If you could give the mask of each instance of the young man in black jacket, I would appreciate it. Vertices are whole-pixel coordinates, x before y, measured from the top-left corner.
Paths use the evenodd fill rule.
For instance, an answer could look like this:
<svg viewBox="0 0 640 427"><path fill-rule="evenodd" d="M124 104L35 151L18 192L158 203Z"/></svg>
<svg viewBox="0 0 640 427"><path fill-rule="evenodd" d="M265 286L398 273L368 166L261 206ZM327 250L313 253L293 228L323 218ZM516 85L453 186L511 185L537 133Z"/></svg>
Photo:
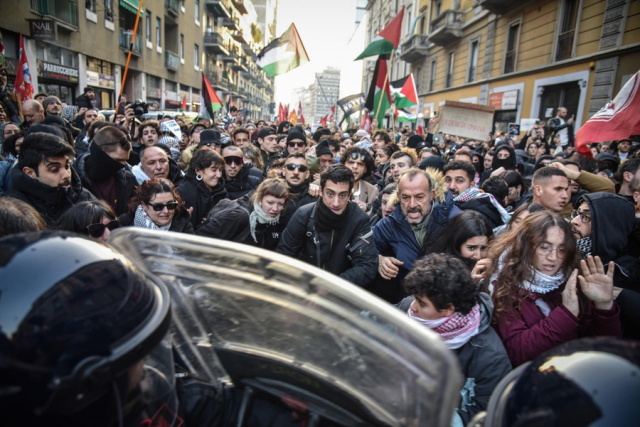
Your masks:
<svg viewBox="0 0 640 427"><path fill-rule="evenodd" d="M316 203L307 205L297 210L287 226L277 248L277 252L300 259L341 277L357 285L364 287L373 279L377 270L378 258L376 249L371 235L368 217L356 203L350 201L351 193L354 183L354 176L352 171L343 165L332 165L320 177L321 197Z"/></svg>

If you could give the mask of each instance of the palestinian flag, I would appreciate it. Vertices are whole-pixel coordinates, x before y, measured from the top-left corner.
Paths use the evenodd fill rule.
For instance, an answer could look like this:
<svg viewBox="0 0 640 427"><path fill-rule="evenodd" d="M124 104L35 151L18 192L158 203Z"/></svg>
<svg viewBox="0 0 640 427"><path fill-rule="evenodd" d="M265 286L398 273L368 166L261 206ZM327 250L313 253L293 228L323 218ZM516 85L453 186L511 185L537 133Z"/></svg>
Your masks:
<svg viewBox="0 0 640 427"><path fill-rule="evenodd" d="M400 41L403 17L404 15L404 6L393 20L392 19L355 60L362 59L368 57L385 54L390 54L393 50L393 49L398 47Z"/></svg>
<svg viewBox="0 0 640 427"><path fill-rule="evenodd" d="M373 113L373 117L378 123L378 128L383 128L383 120L387 111L391 105L392 101L389 84L387 66L388 55L380 55L377 61L370 88L365 105L366 108Z"/></svg>
<svg viewBox="0 0 640 427"><path fill-rule="evenodd" d="M201 100L199 116L213 120L214 116L214 113L222 107L222 102L211 85L203 71L202 76L202 100Z"/></svg>
<svg viewBox="0 0 640 427"><path fill-rule="evenodd" d="M394 103L399 109L418 104L418 97L415 82L412 74L410 74L404 78L391 82L390 81L390 86L394 101Z"/></svg>
<svg viewBox="0 0 640 427"><path fill-rule="evenodd" d="M292 23L282 36L274 40L270 43L258 53L257 65L266 73L271 77L285 73L294 69L305 63L310 61L301 39L294 23Z"/></svg>
<svg viewBox="0 0 640 427"><path fill-rule="evenodd" d="M417 115L413 114L402 109L397 109L396 112L397 121L400 122L416 122L417 120Z"/></svg>

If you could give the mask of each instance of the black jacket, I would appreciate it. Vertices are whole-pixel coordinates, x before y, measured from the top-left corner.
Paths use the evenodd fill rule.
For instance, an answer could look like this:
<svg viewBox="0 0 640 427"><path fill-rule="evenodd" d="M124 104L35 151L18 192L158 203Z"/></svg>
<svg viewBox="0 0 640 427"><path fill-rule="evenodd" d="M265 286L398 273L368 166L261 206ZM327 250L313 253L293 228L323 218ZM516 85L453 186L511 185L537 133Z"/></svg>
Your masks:
<svg viewBox="0 0 640 427"><path fill-rule="evenodd" d="M190 234L194 234L194 229L190 221L190 215L188 211L183 207L179 211L177 209L168 231L180 232ZM134 213L128 212L118 217L121 226L133 226L134 218Z"/></svg>
<svg viewBox="0 0 640 427"><path fill-rule="evenodd" d="M308 193L310 184L308 181L303 184L296 187L289 186L289 190L291 195L291 198L294 203L293 209L294 211L305 205L311 203L315 203L318 199L318 197L312 196Z"/></svg>
<svg viewBox="0 0 640 427"><path fill-rule="evenodd" d="M237 175L232 179L230 179L225 176L226 181L225 186L229 198L234 200L238 199L254 190L259 186L263 179L263 172L249 164L245 164Z"/></svg>
<svg viewBox="0 0 640 427"><path fill-rule="evenodd" d="M302 260L339 276L359 286L366 286L375 276L378 265L378 256L373 239L370 233L369 218L353 201L349 203L347 209L348 218L340 231L320 232L316 229L316 217L317 203L324 203L319 199L316 203L303 206L294 213L281 238L277 248L277 252Z"/></svg>
<svg viewBox="0 0 640 427"><path fill-rule="evenodd" d="M48 226L53 225L65 211L77 203L89 200L95 200L95 197L86 189L82 187L80 177L73 167L71 168L72 174L72 182L71 187L67 189L60 187L52 187L26 175L19 167L13 167L10 172L11 176L12 188L7 195L21 200L29 204L37 210L42 216Z"/></svg>
<svg viewBox="0 0 640 427"><path fill-rule="evenodd" d="M260 148L260 153L262 157L264 168L263 170L265 174L269 169L273 163L273 162L282 157L282 155L278 152L270 153L270 154L261 149Z"/></svg>
<svg viewBox="0 0 640 427"><path fill-rule="evenodd" d="M90 148L90 152L80 157L76 163L76 167L80 176L83 186L91 192L98 200L103 198L96 184L104 180L113 178L115 183L116 197L115 201L105 201L114 207L117 215L125 214L128 209L128 202L132 196L137 183L135 176L131 173L129 164L124 165L110 158L107 154L93 143ZM115 202L115 207L111 203Z"/></svg>
<svg viewBox="0 0 640 427"><path fill-rule="evenodd" d="M196 179L195 171L189 170L186 175L184 181L177 187L176 191L185 203L185 209L193 208L191 215L191 223L194 229L198 228L211 209L221 200L228 197L224 184L224 179L222 178L216 187L211 192L203 182Z"/></svg>

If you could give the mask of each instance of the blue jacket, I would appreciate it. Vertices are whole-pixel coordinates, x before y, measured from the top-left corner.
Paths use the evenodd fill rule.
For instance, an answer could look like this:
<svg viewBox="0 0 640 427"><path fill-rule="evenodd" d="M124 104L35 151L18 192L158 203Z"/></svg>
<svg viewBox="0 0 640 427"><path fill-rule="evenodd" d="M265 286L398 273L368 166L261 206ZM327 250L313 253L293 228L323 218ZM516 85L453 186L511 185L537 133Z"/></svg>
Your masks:
<svg viewBox="0 0 640 427"><path fill-rule="evenodd" d="M453 209L460 211L456 207L449 204L440 204L433 206L427 229L425 240L422 245L418 243L412 230L403 213L400 205L398 204L391 215L379 221L372 229L378 253L384 256L392 256L405 263L400 268L399 278L403 279L413 267L413 263L428 250L447 223Z"/></svg>

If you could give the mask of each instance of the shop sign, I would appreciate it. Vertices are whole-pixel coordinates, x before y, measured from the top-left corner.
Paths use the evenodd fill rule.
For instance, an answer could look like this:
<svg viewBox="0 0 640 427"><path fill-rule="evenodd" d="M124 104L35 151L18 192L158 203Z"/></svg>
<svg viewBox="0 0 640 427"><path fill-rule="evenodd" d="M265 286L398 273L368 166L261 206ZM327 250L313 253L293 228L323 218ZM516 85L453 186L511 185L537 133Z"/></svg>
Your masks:
<svg viewBox="0 0 640 427"><path fill-rule="evenodd" d="M99 86L99 73L92 71L86 71L87 83L90 86Z"/></svg>
<svg viewBox="0 0 640 427"><path fill-rule="evenodd" d="M115 89L115 77L110 75L99 74L99 86L106 88L113 89Z"/></svg>
<svg viewBox="0 0 640 427"><path fill-rule="evenodd" d="M79 80L79 71L78 69L57 64L50 63L43 61L39 60L37 61L38 73L39 77L49 79L67 82L77 83Z"/></svg>
<svg viewBox="0 0 640 427"><path fill-rule="evenodd" d="M440 112L438 132L441 132L463 137L476 139L482 141L486 139L492 129L494 113L494 108L489 106L451 101L446 101L441 108Z"/></svg>
<svg viewBox="0 0 640 427"><path fill-rule="evenodd" d="M50 19L26 19L29 23L30 37L31 39L42 40L56 40L56 33L54 21Z"/></svg>
<svg viewBox="0 0 640 427"><path fill-rule="evenodd" d="M514 90L510 91L493 93L490 96L490 105L497 110L512 110L517 109L518 94L519 90Z"/></svg>

